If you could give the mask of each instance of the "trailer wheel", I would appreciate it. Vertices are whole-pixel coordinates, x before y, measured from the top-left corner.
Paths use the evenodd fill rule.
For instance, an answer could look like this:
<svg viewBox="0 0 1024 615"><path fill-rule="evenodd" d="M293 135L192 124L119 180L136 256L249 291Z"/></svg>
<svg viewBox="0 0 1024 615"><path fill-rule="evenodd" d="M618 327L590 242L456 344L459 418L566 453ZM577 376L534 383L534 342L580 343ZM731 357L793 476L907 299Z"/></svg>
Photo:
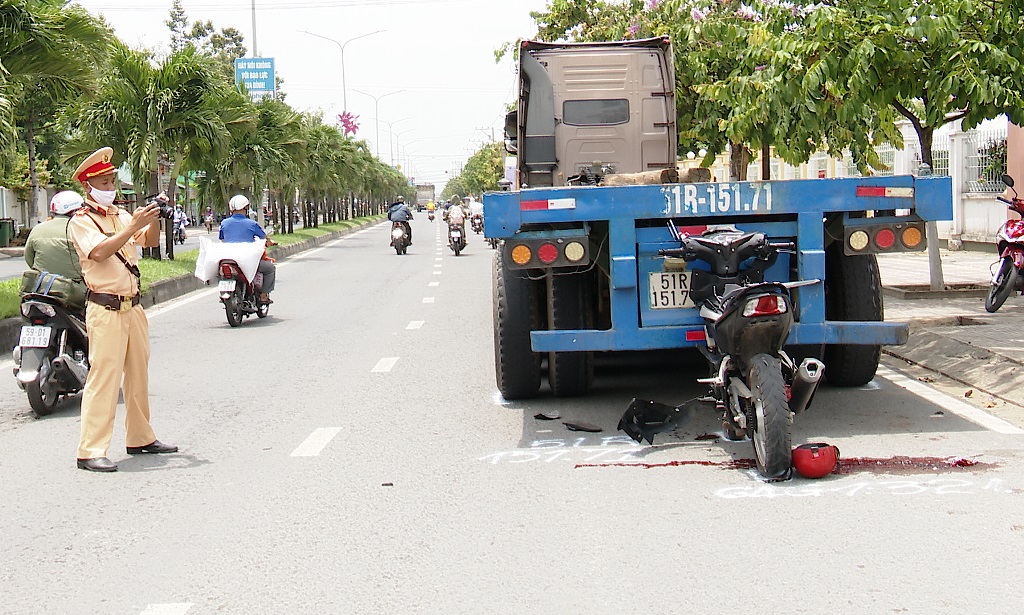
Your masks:
<svg viewBox="0 0 1024 615"><path fill-rule="evenodd" d="M826 319L837 321L883 321L883 312L881 284L877 262L875 255L846 256L840 244L834 244L826 250L826 278L825 283ZM878 367L881 350L880 345L854 345L837 344L826 346L823 359L826 366L825 377L831 385L842 387L863 386L872 380Z"/></svg>
<svg viewBox="0 0 1024 615"><path fill-rule="evenodd" d="M503 263L503 255L499 250L494 258L493 300L494 342L496 382L499 391L506 400L524 399L536 395L540 385L540 354L532 351L529 332L536 327L539 321L536 294L538 284L524 276L526 272L508 270Z"/></svg>
<svg viewBox="0 0 1024 615"><path fill-rule="evenodd" d="M548 322L550 330L588 329L593 327L594 314L588 274L581 273L548 276ZM557 397L571 397L585 395L593 381L593 352L587 351L578 352L549 352L548 369L548 380L553 394Z"/></svg>

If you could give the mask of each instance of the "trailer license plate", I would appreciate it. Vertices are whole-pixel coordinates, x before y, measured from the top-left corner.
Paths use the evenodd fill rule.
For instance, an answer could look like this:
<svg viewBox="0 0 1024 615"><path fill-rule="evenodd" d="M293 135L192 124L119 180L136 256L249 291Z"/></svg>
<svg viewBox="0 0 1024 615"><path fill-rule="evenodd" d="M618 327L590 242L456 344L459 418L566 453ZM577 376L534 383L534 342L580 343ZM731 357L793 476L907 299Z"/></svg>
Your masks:
<svg viewBox="0 0 1024 615"><path fill-rule="evenodd" d="M43 348L48 347L52 329L48 326L22 326L19 344L21 348L31 348L36 347Z"/></svg>
<svg viewBox="0 0 1024 615"><path fill-rule="evenodd" d="M669 272L653 272L649 274L649 300L651 309L668 309L691 308L696 306L689 296L690 271L671 271Z"/></svg>

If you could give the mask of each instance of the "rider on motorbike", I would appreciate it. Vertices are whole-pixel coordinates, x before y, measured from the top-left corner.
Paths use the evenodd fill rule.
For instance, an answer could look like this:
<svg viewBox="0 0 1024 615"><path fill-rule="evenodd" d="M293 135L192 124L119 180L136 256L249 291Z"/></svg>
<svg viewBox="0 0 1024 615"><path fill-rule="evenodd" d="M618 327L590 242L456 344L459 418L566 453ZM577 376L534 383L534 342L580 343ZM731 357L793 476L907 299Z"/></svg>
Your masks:
<svg viewBox="0 0 1024 615"><path fill-rule="evenodd" d="M175 236L177 238L183 243L186 236L185 229L188 225L188 218L180 205L174 207L173 220Z"/></svg>
<svg viewBox="0 0 1024 615"><path fill-rule="evenodd" d="M239 194L232 197L229 202L229 209L233 214L221 222L219 233L219 238L226 243L248 243L257 238L266 239L266 246L270 247L278 244L270 240L263 228L256 222L250 219L247 212L250 202L244 195ZM271 303L270 294L275 289L276 271L275 261L265 253L256 271L263 274L263 281L261 289L260 302Z"/></svg>
<svg viewBox="0 0 1024 615"><path fill-rule="evenodd" d="M412 230L409 221L413 219L413 215L411 211L404 201L404 196L400 195L396 197L396 201L389 205L388 217L389 221L402 223L405 229L408 239L408 245L412 245Z"/></svg>
<svg viewBox="0 0 1024 615"><path fill-rule="evenodd" d="M443 217L449 226L455 225L464 226L466 215L466 211L463 207L460 199L458 195L454 195L450 198L448 206L445 211Z"/></svg>
<svg viewBox="0 0 1024 615"><path fill-rule="evenodd" d="M27 264L34 271L26 273L36 278L42 271L58 275L71 281L74 288L73 296L64 302L71 311L84 311L86 292L79 257L68 234L68 228L72 217L84 204L84 198L75 191L63 191L56 194L50 202L50 210L52 218L35 226L31 231L25 245L24 257Z"/></svg>
<svg viewBox="0 0 1024 615"><path fill-rule="evenodd" d="M467 204L466 206L469 211L469 216L471 221L475 220L479 220L482 227L483 215L483 203L475 199L471 196L467 196L466 199Z"/></svg>

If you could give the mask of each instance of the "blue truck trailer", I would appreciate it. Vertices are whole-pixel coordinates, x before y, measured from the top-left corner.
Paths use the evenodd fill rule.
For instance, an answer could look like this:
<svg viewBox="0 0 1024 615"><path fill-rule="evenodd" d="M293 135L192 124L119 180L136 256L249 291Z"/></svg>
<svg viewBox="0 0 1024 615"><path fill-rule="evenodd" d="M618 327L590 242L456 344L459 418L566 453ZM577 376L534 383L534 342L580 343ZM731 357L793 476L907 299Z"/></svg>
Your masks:
<svg viewBox="0 0 1024 615"><path fill-rule="evenodd" d="M546 378L554 396L582 396L592 384L594 352L678 348L706 344L705 322L690 296L693 269L701 265L658 256L661 249L679 247L678 233L695 235L721 224L765 234L774 241L791 242L796 248L778 259L763 276L772 281L819 280L823 282L799 289L787 344L797 353L823 359L826 380L836 386L862 386L874 377L882 346L906 343L908 325L884 321L881 286L875 253L926 249L925 223L952 218L952 186L949 177L880 176L808 180L710 182L708 176L677 169L672 47L665 38L593 44L523 42L520 51L518 107L506 119L506 148L518 158L512 190L484 194L485 236L502 240L494 262L494 343L497 386L506 399L528 398L540 392L546 357Z"/></svg>

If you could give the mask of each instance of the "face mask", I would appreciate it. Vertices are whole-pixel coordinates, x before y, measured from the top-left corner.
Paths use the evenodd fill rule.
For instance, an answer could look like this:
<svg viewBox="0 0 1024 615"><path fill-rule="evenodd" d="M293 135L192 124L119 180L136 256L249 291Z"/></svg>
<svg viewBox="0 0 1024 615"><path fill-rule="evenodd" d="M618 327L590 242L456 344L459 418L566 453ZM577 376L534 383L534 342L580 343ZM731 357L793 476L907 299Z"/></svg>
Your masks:
<svg viewBox="0 0 1024 615"><path fill-rule="evenodd" d="M99 204L104 206L108 206L112 204L116 196L116 191L113 190L109 191L100 190L92 187L91 194L94 200Z"/></svg>

